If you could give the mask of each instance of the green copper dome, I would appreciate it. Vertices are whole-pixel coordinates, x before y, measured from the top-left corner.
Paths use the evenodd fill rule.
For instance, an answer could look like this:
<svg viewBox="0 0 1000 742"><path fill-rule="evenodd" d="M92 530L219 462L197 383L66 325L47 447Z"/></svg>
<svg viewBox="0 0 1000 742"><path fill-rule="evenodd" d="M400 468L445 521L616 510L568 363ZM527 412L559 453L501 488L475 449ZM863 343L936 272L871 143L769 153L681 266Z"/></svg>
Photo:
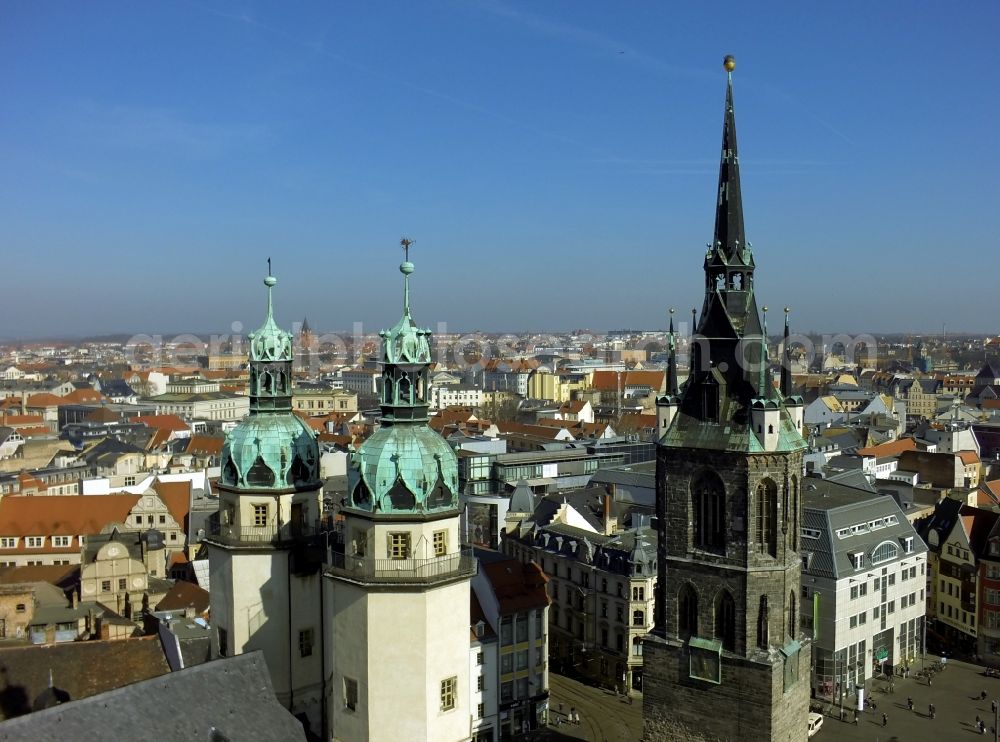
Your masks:
<svg viewBox="0 0 1000 742"><path fill-rule="evenodd" d="M290 488L313 488L319 486L319 453L315 433L291 409L291 368L292 362L291 335L282 331L274 321L271 293L277 279L269 275L264 282L268 290L267 317L263 326L250 336L250 414L227 435L222 454L221 484L232 488L256 490L286 490Z"/></svg>
<svg viewBox="0 0 1000 742"><path fill-rule="evenodd" d="M404 276L404 303L402 319L391 329L380 333L383 340L380 427L353 456L349 473L349 507L374 513L399 514L446 512L458 508L458 472L456 455L446 441L427 425L429 376L431 331L417 327L410 316L408 280L414 269L413 264L406 260L399 267ZM404 248L409 248L409 242L404 240Z"/></svg>
<svg viewBox="0 0 1000 742"><path fill-rule="evenodd" d="M222 483L232 487L256 489L281 489L314 485L319 481L318 462L319 456L315 433L293 413L260 413L248 417L229 433L224 445L222 459L224 463L221 478Z"/></svg>

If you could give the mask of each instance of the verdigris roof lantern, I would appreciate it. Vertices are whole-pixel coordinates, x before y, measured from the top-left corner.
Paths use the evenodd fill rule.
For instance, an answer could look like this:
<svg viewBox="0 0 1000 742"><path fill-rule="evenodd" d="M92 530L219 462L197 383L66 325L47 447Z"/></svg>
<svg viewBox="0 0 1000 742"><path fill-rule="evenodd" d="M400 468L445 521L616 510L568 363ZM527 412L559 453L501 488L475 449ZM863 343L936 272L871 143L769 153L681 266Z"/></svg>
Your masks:
<svg viewBox="0 0 1000 742"><path fill-rule="evenodd" d="M225 486L255 491L313 488L319 483L319 454L315 433L292 410L292 336L279 327L273 317L272 291L278 280L271 275L269 259L269 275L263 280L268 292L267 315L263 327L249 335L250 352L249 388L250 414L228 434L223 448L221 482Z"/></svg>
<svg viewBox="0 0 1000 742"><path fill-rule="evenodd" d="M415 269L407 256L413 241L404 238L401 242L404 252L404 260L399 268L404 277L403 315L391 329L380 332L383 344L381 366L380 427L353 456L349 477L350 507L373 513L384 514L436 513L457 509L458 481L457 457L445 440L427 425L431 330L417 327L411 318L409 300L409 279Z"/></svg>

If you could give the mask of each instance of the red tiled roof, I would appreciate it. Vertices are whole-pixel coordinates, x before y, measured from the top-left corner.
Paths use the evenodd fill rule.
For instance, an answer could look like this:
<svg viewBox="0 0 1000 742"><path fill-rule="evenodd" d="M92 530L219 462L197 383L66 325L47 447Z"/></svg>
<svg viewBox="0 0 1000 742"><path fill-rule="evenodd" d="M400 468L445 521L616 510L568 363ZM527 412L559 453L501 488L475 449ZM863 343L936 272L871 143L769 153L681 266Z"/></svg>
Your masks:
<svg viewBox="0 0 1000 742"><path fill-rule="evenodd" d="M665 384L665 371L628 371L619 373L614 371L594 371L591 384L593 388L602 391L617 391L619 387L619 375L621 388L623 392L627 387L634 387L643 386L648 387L655 391L663 389Z"/></svg>
<svg viewBox="0 0 1000 742"><path fill-rule="evenodd" d="M40 425L44 425L45 421L42 415L26 414L6 414L0 416L0 425L4 425L16 428L20 425L29 426Z"/></svg>
<svg viewBox="0 0 1000 742"><path fill-rule="evenodd" d="M212 436L200 434L196 434L191 436L186 447L185 452L190 454L201 455L209 455L216 456L220 455L225 441L224 437L218 436Z"/></svg>
<svg viewBox="0 0 1000 742"><path fill-rule="evenodd" d="M177 415L169 414L161 415L144 415L132 418L132 422L139 422L143 423L149 427L160 429L165 429L174 432L180 432L190 430L189 426Z"/></svg>
<svg viewBox="0 0 1000 742"><path fill-rule="evenodd" d="M917 450L917 444L914 438L902 438L897 440L870 447L858 449L857 454L861 456L870 456L878 458L896 457L906 451Z"/></svg>
<svg viewBox="0 0 1000 742"><path fill-rule="evenodd" d="M188 516L190 509L192 485L191 481L164 482L158 478L153 482L152 487L157 493L176 522L186 529Z"/></svg>
<svg viewBox="0 0 1000 742"><path fill-rule="evenodd" d="M191 606L199 616L208 610L210 601L209 592L195 584L184 580L178 580L155 607L156 611L181 611Z"/></svg>
<svg viewBox="0 0 1000 742"><path fill-rule="evenodd" d="M480 564L480 568L486 575L498 600L500 614L504 615L528 609L547 607L550 602L546 589L548 578L534 562L523 564L513 558L500 561Z"/></svg>
<svg viewBox="0 0 1000 742"><path fill-rule="evenodd" d="M40 393L27 397L25 404L25 408L41 408L57 406L64 404L64 398L58 396L50 393Z"/></svg>
<svg viewBox="0 0 1000 742"><path fill-rule="evenodd" d="M124 523L129 513L139 500L139 495L115 494L111 495L77 495L29 497L23 496L6 496L0 500L0 535L11 536L90 535L99 534L106 525ZM78 545L72 550L80 551Z"/></svg>
<svg viewBox="0 0 1000 742"><path fill-rule="evenodd" d="M980 459L975 451L961 451L957 454L964 465L969 466L980 463Z"/></svg>
<svg viewBox="0 0 1000 742"><path fill-rule="evenodd" d="M76 404L98 402L107 399L102 394L91 388L76 389L63 397L63 404Z"/></svg>

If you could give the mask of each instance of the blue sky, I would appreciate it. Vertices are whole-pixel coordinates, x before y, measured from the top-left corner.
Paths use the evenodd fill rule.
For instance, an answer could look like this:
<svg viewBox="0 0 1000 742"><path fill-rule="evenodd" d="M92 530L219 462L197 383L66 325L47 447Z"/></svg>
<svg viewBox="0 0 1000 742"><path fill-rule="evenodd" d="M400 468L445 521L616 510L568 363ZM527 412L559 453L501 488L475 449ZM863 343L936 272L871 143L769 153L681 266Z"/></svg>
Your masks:
<svg viewBox="0 0 1000 742"><path fill-rule="evenodd" d="M995 38L1000 6L992 2L701 3L468 1L275 3L179 0L160 3L7 2L0 9L0 269L4 277L0 337L116 332L226 331L237 320L254 327L262 319L265 258L275 261L277 319L287 326L305 316L320 330L392 324L400 311L399 237L414 238L413 306L420 323L464 331L662 326L667 306L700 307L703 245L711 239L725 86L722 55L736 55L735 91L747 232L758 262L758 290L766 304L792 306L796 329L823 331L996 331L995 288L982 271L995 263L996 83Z"/></svg>

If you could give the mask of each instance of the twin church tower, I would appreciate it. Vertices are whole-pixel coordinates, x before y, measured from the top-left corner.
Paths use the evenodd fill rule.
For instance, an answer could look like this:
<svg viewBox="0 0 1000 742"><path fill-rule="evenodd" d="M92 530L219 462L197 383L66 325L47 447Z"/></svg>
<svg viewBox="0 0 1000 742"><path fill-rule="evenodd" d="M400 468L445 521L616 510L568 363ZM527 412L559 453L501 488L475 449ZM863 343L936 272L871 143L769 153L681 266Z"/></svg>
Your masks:
<svg viewBox="0 0 1000 742"><path fill-rule="evenodd" d="M278 699L324 740L470 740L470 581L477 567L460 541L457 460L453 449L428 426L430 332L415 325L410 314L408 244L405 240L403 317L382 335L380 427L350 459L347 495L336 530L324 526L316 435L291 410L292 339L273 320L271 293L276 281L270 274L265 325L250 336L250 415L228 435L223 451L218 520L206 541L209 548L214 657L262 649ZM768 370L767 341L754 287L755 261L744 231L732 90L732 57L726 57L728 81L714 240L704 257L705 297L691 349L688 381L678 385L675 346L671 343L667 394L657 401L658 422L656 523L659 535L655 628L644 644L644 739L650 742L685 740L805 741L811 649L798 630L800 494L803 451L801 400L792 396L787 366L776 390Z"/></svg>

